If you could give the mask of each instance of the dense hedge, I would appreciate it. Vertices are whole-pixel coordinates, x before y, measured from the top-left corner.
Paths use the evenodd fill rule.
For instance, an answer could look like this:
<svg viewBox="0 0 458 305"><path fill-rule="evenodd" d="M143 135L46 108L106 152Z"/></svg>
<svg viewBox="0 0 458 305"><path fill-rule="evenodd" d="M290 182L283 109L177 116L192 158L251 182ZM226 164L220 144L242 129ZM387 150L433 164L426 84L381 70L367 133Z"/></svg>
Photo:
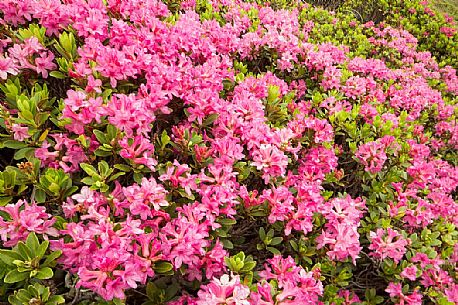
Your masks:
<svg viewBox="0 0 458 305"><path fill-rule="evenodd" d="M417 1L380 0L366 6L358 0L339 2L331 11L302 2L286 1L189 0L161 2L157 0L4 0L0 2L0 264L0 301L12 304L168 304L172 305L363 304L458 304L458 212L457 191L458 181L457 66L458 36L454 22Z"/></svg>

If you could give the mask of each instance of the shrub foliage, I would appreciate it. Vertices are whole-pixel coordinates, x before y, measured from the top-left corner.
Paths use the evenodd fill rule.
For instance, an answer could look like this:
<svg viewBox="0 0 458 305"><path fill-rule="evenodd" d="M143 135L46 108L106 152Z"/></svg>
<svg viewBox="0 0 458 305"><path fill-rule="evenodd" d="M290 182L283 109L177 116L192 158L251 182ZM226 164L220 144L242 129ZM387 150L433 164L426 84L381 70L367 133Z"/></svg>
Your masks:
<svg viewBox="0 0 458 305"><path fill-rule="evenodd" d="M136 0L4 0L0 2L0 234L0 301L12 304L168 304L172 305L345 304L457 304L458 220L458 122L457 29L451 18L437 14L421 1L378 0L367 6L358 0L334 3L331 11L299 1L186 0L180 1Z"/></svg>

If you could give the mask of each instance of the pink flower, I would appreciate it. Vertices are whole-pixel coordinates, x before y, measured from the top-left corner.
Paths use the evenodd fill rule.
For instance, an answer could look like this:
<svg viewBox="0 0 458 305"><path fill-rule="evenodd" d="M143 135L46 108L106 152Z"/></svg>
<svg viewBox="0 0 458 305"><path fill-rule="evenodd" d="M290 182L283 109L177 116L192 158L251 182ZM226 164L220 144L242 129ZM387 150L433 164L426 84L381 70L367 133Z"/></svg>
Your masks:
<svg viewBox="0 0 458 305"><path fill-rule="evenodd" d="M409 279L412 281L414 281L417 277L417 267L415 265L408 267L404 268L404 270L400 273L401 277Z"/></svg>
<svg viewBox="0 0 458 305"><path fill-rule="evenodd" d="M152 213L152 209L157 211L164 207L168 206L169 204L166 199L167 192L162 185L157 183L155 179L152 177L148 179L144 177L142 180L141 185L134 184L134 185L127 187L123 189L123 193L125 197L128 204L130 210L133 215L140 215L141 219L145 220L153 215Z"/></svg>
<svg viewBox="0 0 458 305"><path fill-rule="evenodd" d="M269 223L274 223L277 221L284 221L290 217L291 212L295 210L295 207L293 206L294 198L286 187L283 186L276 189L265 190L261 196L260 195L260 200L265 201L269 204L270 209L270 213L268 219Z"/></svg>
<svg viewBox="0 0 458 305"><path fill-rule="evenodd" d="M358 296L354 293L348 290L341 290L338 292L338 296L342 298L344 298L344 302L341 304L346 305L352 305L352 304L361 302L361 301Z"/></svg>
<svg viewBox="0 0 458 305"><path fill-rule="evenodd" d="M18 71L18 70L12 59L8 57L4 58L2 55L0 58L0 78L4 80L5 80L8 78L8 74L15 75L17 75Z"/></svg>
<svg viewBox="0 0 458 305"><path fill-rule="evenodd" d="M265 183L268 183L272 177L284 176L288 162L288 157L281 151L276 147L270 144L261 144L258 150L255 151L253 155L253 165L259 170L263 170L263 176Z"/></svg>
<svg viewBox="0 0 458 305"><path fill-rule="evenodd" d="M150 141L141 135L139 135L134 137L133 141L129 138L126 137L119 141L120 146L123 148L120 152L120 156L126 159L131 159L134 163L138 164L142 164L151 169L149 170L155 171L155 166L157 165L157 161L152 157L154 154L154 145L150 143Z"/></svg>
<svg viewBox="0 0 458 305"><path fill-rule="evenodd" d="M41 73L44 79L48 77L48 70L52 70L56 69L57 66L53 63L54 57L53 53L51 52L42 52L39 57L36 58L35 61L36 68L35 69L37 73Z"/></svg>
<svg viewBox="0 0 458 305"><path fill-rule="evenodd" d="M389 293L390 297L397 300L396 305L422 305L422 295L415 290L412 294L408 295L405 295L402 291L402 287L400 283L395 284L391 282L385 291Z"/></svg>
<svg viewBox="0 0 458 305"><path fill-rule="evenodd" d="M234 275L230 276L226 274L219 279L215 278L207 285L201 286L201 289L198 293L197 305L216 305L220 304L235 305L250 305L250 303L247 299L250 294L249 288L241 284L240 285L240 280L238 275Z"/></svg>
<svg viewBox="0 0 458 305"><path fill-rule="evenodd" d="M321 277L320 272L307 272L301 267L297 265L292 257L283 258L277 254L273 259L268 259L264 270L258 273L263 280L275 280L281 291L275 298L281 304L282 301L291 302L287 300L293 300L299 304L307 304L312 305L318 303L318 298L323 294L323 287L321 282L317 278ZM272 297L265 293L259 294L260 295L255 294L254 298L259 300L261 297L268 300ZM260 304L270 304L269 302Z"/></svg>
<svg viewBox="0 0 458 305"><path fill-rule="evenodd" d="M452 27L441 27L440 30L440 32L446 35L446 36L450 38L454 36L457 31L457 29Z"/></svg>
<svg viewBox="0 0 458 305"><path fill-rule="evenodd" d="M355 155L361 162L365 167L366 171L368 171L373 174L379 172L382 168L384 164L387 159L387 156L385 152L385 146L381 143L374 141L360 145Z"/></svg>
<svg viewBox="0 0 458 305"><path fill-rule="evenodd" d="M42 161L42 167L47 166L55 168L62 168L66 172L74 172L80 170L79 164L86 161L87 157L83 149L76 140L70 139L67 135L63 134L51 134L50 136L54 138L56 143L52 148L56 151L50 152L48 149L52 146L46 141L43 142L42 147L35 150L35 156ZM61 158L61 160L58 160L59 155L59 151L63 150L64 147L65 153Z"/></svg>
<svg viewBox="0 0 458 305"><path fill-rule="evenodd" d="M13 124L12 126L12 130L14 133L13 138L18 141L23 141L31 137L28 132L28 127L26 126L22 126L19 124Z"/></svg>
<svg viewBox="0 0 458 305"><path fill-rule="evenodd" d="M34 232L38 234L42 234L46 237L47 235L54 236L58 236L58 231L54 228L52 226L56 220L51 215L46 213L46 208L39 206L35 203L29 205L26 201L20 200L15 204L9 204L4 207L0 207L0 211L4 212L7 217L5 218L0 215L0 237L3 242L4 246L11 247L16 245L20 241L25 240L30 232Z"/></svg>
<svg viewBox="0 0 458 305"><path fill-rule="evenodd" d="M318 249L328 245L331 249L326 254L332 259L342 261L349 257L351 257L354 264L356 264L356 260L359 256L358 255L362 248L359 242L359 233L356 231L360 224L359 222L363 215L363 211L365 208L365 202L359 198L353 200L349 195L345 198L335 198L325 205L322 212L328 222L321 234L316 240Z"/></svg>
<svg viewBox="0 0 458 305"><path fill-rule="evenodd" d="M276 303L273 298L272 293L272 287L267 283L259 284L258 282L257 288L257 292L252 292L250 296L250 300L252 305L256 304L263 305L275 305Z"/></svg>
<svg viewBox="0 0 458 305"><path fill-rule="evenodd" d="M93 75L89 75L87 81L87 85L85 89L86 92L89 93L93 92L101 93L101 91L102 81L99 79L95 79Z"/></svg>
<svg viewBox="0 0 458 305"><path fill-rule="evenodd" d="M448 301L454 304L458 304L458 284L454 283L453 283L449 285L449 287L445 289L444 293L447 298Z"/></svg>
<svg viewBox="0 0 458 305"><path fill-rule="evenodd" d="M409 243L408 239L404 239L404 237L396 231L390 228L385 229L379 229L375 232L370 233L371 240L371 244L368 249L373 250L373 252L369 254L374 257L382 260L388 257L393 259L398 264L407 250L405 248Z"/></svg>
<svg viewBox="0 0 458 305"><path fill-rule="evenodd" d="M136 134L141 134L145 135L151 130L150 125L154 120L155 116L152 112L148 111L148 107L144 99L139 99L135 96L133 94L129 95L118 94L113 96L103 112L108 116L108 121L122 131L124 131L128 137L134 136L134 129Z"/></svg>

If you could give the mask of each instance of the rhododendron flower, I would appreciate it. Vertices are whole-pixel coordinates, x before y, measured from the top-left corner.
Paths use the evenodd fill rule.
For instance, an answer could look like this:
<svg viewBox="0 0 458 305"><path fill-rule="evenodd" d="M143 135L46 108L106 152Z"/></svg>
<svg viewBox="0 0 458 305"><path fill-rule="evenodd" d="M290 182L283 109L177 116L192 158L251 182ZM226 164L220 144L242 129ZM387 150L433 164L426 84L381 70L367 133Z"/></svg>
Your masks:
<svg viewBox="0 0 458 305"><path fill-rule="evenodd" d="M265 269L258 274L265 280L275 280L281 291L275 298L279 304L290 304L290 302L296 302L299 304L317 304L319 296L323 294L323 287L321 282L315 278L320 278L320 273L307 272L301 267L296 265L294 259L290 257L284 258L278 255L271 259L268 259L265 265ZM266 291L259 294L254 294L254 298L258 300L263 298L267 301L272 298ZM263 286L258 285L258 289L260 287L264 290ZM270 304L269 302L260 304Z"/></svg>
<svg viewBox="0 0 458 305"><path fill-rule="evenodd" d="M133 141L128 141L131 139L125 138L118 142L123 149L120 151L120 155L124 158L133 160L134 163L138 164L142 164L148 167L153 171L155 171L155 166L157 165L157 161L151 156L154 154L154 145L151 144L148 139L144 138L144 137L140 135L134 137Z"/></svg>
<svg viewBox="0 0 458 305"><path fill-rule="evenodd" d="M449 287L445 289L444 293L447 298L448 301L454 304L458 304L458 284L454 283L451 283Z"/></svg>
<svg viewBox="0 0 458 305"><path fill-rule="evenodd" d="M250 305L250 303L247 299L249 296L250 292L249 288L245 286L240 283L240 279L238 275L230 275L225 274L219 279L215 278L207 285L201 286L201 289L198 293L197 305L217 305L221 304L234 305Z"/></svg>
<svg viewBox="0 0 458 305"><path fill-rule="evenodd" d="M407 267L402 271L400 275L405 278L409 279L413 281L417 278L417 268L414 264L413 266Z"/></svg>
<svg viewBox="0 0 458 305"><path fill-rule="evenodd" d="M358 255L362 248L359 243L359 234L356 229L360 225L359 221L363 215L363 211L365 208L365 202L359 198L353 200L349 195L345 198L336 198L332 200L323 207L323 214L328 222L321 234L316 240L318 249L322 248L328 244L331 250L326 253L332 260L344 260L348 257L351 257L354 264L356 264L356 260L359 256Z"/></svg>
<svg viewBox="0 0 458 305"><path fill-rule="evenodd" d="M22 126L19 124L13 124L11 128L14 134L13 136L15 140L19 141L23 141L31 137L28 132L28 127L26 126Z"/></svg>
<svg viewBox="0 0 458 305"><path fill-rule="evenodd" d="M53 53L51 52L42 52L39 58L38 56L35 60L36 69L37 73L41 73L44 79L48 77L48 71L50 70L54 70L57 66L53 63L54 57Z"/></svg>
<svg viewBox="0 0 458 305"><path fill-rule="evenodd" d="M140 215L141 219L145 220L152 215L152 209L158 211L161 207L165 207L169 205L166 199L165 199L167 192L161 184L157 184L156 180L152 177L148 179L144 177L142 180L141 185L134 184L134 185L127 187L123 189L123 193L129 205L128 205L130 210L133 215Z"/></svg>
<svg viewBox="0 0 458 305"><path fill-rule="evenodd" d="M361 302L361 301L358 296L354 293L348 290L341 290L338 292L338 296L342 298L344 298L344 300L342 304L347 305L352 305L352 304Z"/></svg>
<svg viewBox="0 0 458 305"><path fill-rule="evenodd" d="M8 74L15 75L17 75L18 71L18 70L12 59L7 57L5 59L2 55L0 58L0 78L4 80L6 80L8 76Z"/></svg>
<svg viewBox="0 0 458 305"><path fill-rule="evenodd" d="M250 298L251 304L270 305L272 305L276 304L276 300L275 302L272 295L272 288L268 283L264 283L262 284L258 284L257 287L257 291L251 293Z"/></svg>
<svg viewBox="0 0 458 305"><path fill-rule="evenodd" d="M385 152L385 145L376 141L372 141L374 142L369 142L359 146L358 150L355 155L361 162L365 167L366 171L370 172L370 173L374 174L380 171L384 164L387 159L387 156Z"/></svg>
<svg viewBox="0 0 458 305"><path fill-rule="evenodd" d="M272 177L284 176L288 163L288 159L286 155L276 147L269 144L261 144L260 148L254 152L253 157L253 165L259 170L263 170L263 176L265 183L268 183Z"/></svg>
<svg viewBox="0 0 458 305"><path fill-rule="evenodd" d="M34 232L38 234L43 234L44 237L48 236L58 236L58 230L52 227L56 220L50 214L46 213L46 208L39 206L35 203L30 204L20 199L16 204L9 204L3 207L0 207L0 211L5 213L8 217L0 216L0 237L5 247L13 247L20 241L26 240L29 233Z"/></svg>
<svg viewBox="0 0 458 305"><path fill-rule="evenodd" d="M448 273L448 272L440 268L433 266L432 268L428 268L428 269L422 272L421 279L421 284L425 287L435 287L439 289L440 290L442 290L450 284L454 282L454 280Z"/></svg>
<svg viewBox="0 0 458 305"><path fill-rule="evenodd" d="M389 293L390 297L396 299L396 305L421 305L422 303L422 295L415 290L412 294L408 295L405 295L402 291L402 287L400 283L394 284L396 283L390 283L385 291Z"/></svg>
<svg viewBox="0 0 458 305"><path fill-rule="evenodd" d="M149 111L146 111L145 99L140 99L133 95L134 94L128 95L118 94L113 96L103 112L108 116L108 121L115 126L126 133L126 136L131 136L135 133L139 135L141 134L146 135L150 129L150 123L154 122L155 115Z"/></svg>
<svg viewBox="0 0 458 305"><path fill-rule="evenodd" d="M65 134L51 134L51 135L57 143L52 147L55 151L51 152L47 149L52 146L46 141L44 141L41 147L35 150L35 157L41 160L43 167L48 166L54 168L62 168L66 172L74 172L80 169L79 164L85 161L87 161L87 157L83 149L79 143L75 140L70 138ZM65 154L61 158L61 160L58 160L60 150L65 150Z"/></svg>
<svg viewBox="0 0 458 305"><path fill-rule="evenodd" d="M382 260L388 257L393 259L398 264L407 250L405 247L409 244L409 240L405 238L395 230L388 228L386 230L378 228L376 232L370 232L371 244L369 247L369 249L374 251L369 254L374 257Z"/></svg>

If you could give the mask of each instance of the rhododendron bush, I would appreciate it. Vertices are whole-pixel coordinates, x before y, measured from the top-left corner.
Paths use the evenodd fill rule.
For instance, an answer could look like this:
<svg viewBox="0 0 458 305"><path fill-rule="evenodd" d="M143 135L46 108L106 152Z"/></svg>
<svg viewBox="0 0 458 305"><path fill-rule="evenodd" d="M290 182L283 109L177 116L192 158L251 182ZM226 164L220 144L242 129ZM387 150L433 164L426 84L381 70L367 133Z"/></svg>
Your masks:
<svg viewBox="0 0 458 305"><path fill-rule="evenodd" d="M407 13L390 15L384 23L360 22L349 9L334 13L302 3L187 0L179 2L150 0L4 0L0 2L0 270L0 301L16 304L99 304L242 305L273 304L458 304L458 206L457 197L458 175L458 79L455 60L448 57L458 41L454 21L435 16L428 24L435 32L425 38ZM438 34L448 48L426 50ZM431 13L427 5L415 2L416 13L424 17ZM398 13L409 9L398 3Z"/></svg>

